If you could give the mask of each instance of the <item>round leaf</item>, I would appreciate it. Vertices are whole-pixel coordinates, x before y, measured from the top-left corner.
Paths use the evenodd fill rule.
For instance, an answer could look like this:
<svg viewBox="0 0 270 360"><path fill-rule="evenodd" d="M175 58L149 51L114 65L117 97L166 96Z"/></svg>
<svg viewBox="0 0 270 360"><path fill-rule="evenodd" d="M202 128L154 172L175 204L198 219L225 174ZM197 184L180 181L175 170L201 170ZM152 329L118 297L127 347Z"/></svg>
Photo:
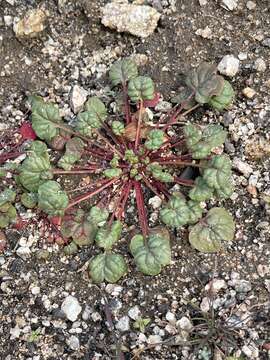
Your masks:
<svg viewBox="0 0 270 360"><path fill-rule="evenodd" d="M202 252L216 252L220 250L223 246L224 242L230 241L234 238L235 226L233 218L225 209L221 208L212 208L204 219L195 225L191 230L189 234L189 240L191 245L196 249Z"/></svg>
<svg viewBox="0 0 270 360"><path fill-rule="evenodd" d="M169 234L167 230L163 228L163 229L152 230L149 236L145 242L142 235L135 235L132 239L130 245L130 250L135 260L136 265L140 271L147 275L156 275L160 273L163 266L169 265L171 261L171 254L170 245Z"/></svg>
<svg viewBox="0 0 270 360"><path fill-rule="evenodd" d="M106 250L110 250L112 247L114 243L118 241L121 235L122 228L122 224L120 221L116 221L112 224L111 228L104 227L99 229L96 236L95 241L98 246L105 249Z"/></svg>
<svg viewBox="0 0 270 360"><path fill-rule="evenodd" d="M145 143L145 147L150 150L157 150L160 148L164 141L164 133L162 130L156 129L155 130L151 130L147 135L147 140Z"/></svg>
<svg viewBox="0 0 270 360"><path fill-rule="evenodd" d="M57 215L62 216L69 202L68 197L65 191L61 190L61 186L55 181L47 181L39 187L38 192L38 207L42 210L49 215L53 216Z"/></svg>
<svg viewBox="0 0 270 360"><path fill-rule="evenodd" d="M94 257L90 262L89 267L90 275L94 283L100 283L105 280L110 283L114 283L118 281L122 276L124 276L127 271L127 267L124 259L121 255L112 253L103 253L105 254L100 254Z"/></svg>
<svg viewBox="0 0 270 360"><path fill-rule="evenodd" d="M130 59L122 59L124 60L119 60L114 63L111 67L111 68L109 72L109 77L111 81L113 86L115 86L119 84L124 84L129 80L138 76L138 70L136 64Z"/></svg>
<svg viewBox="0 0 270 360"><path fill-rule="evenodd" d="M220 95L212 97L209 101L208 104L218 111L221 111L229 107L231 104L233 100L234 96L234 91L231 85L228 81L224 81L224 86L222 91Z"/></svg>
<svg viewBox="0 0 270 360"><path fill-rule="evenodd" d="M137 102L140 100L150 100L154 98L155 89L154 88L154 84L151 78L143 76L139 76L135 78L130 80L128 86L128 94L132 102Z"/></svg>

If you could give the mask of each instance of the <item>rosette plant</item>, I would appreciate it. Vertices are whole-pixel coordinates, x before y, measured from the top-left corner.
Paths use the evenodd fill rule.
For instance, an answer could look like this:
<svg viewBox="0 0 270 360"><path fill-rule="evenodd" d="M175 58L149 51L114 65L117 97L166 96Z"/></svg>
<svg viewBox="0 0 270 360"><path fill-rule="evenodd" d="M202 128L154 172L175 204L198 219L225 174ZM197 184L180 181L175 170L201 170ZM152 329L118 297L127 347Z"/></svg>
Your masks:
<svg viewBox="0 0 270 360"><path fill-rule="evenodd" d="M89 261L89 270L92 280L98 283L103 281L116 282L128 271L124 257L112 250L121 238L128 202L134 199L137 207L138 227L131 237L129 247L138 269L146 275L158 275L164 266L169 265L171 261L170 230L190 226L189 240L192 247L203 252L219 251L234 235L234 224L232 216L223 208L213 208L205 214L203 203L213 198L220 199L229 198L233 191L230 158L215 149L222 148L227 133L220 124L212 124L205 126L188 123L186 115L203 104L219 111L231 106L234 94L231 84L218 74L214 65L203 63L186 75L182 89L172 101L176 104L161 116L156 109L160 97L151 78L139 75L137 67L131 59L123 59L113 64L109 72L112 90L101 99L95 96L88 99L83 109L70 124L65 122L57 105L34 95L29 98L32 128L38 139L32 141L27 151L27 156L16 170L16 180L23 190L20 201L25 207L32 208L36 207L47 216L64 241L66 254L72 254L82 247L95 244L101 251ZM0 211L1 227L7 226L14 215L14 193L5 190L0 196ZM158 226L149 227L146 204L146 198L151 194L162 199ZM79 178L87 176L88 182L83 185L76 185L74 189L66 188L66 177L75 176L74 184L79 183ZM189 177L185 176L187 170L194 169ZM7 163L2 168L2 177L5 170Z"/></svg>

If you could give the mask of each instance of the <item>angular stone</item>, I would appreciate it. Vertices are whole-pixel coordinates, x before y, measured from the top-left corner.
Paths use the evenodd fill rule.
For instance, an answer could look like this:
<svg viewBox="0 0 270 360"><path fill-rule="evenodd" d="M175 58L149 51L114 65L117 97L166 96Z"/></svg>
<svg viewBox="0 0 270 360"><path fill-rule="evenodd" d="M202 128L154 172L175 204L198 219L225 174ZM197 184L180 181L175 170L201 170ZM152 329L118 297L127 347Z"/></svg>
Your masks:
<svg viewBox="0 0 270 360"><path fill-rule="evenodd" d="M102 24L109 28L117 30L119 32L127 32L138 37L145 38L152 34L157 26L158 21L160 17L160 13L155 9L147 5L136 5L123 2L118 3L114 2L105 5L102 9Z"/></svg>
<svg viewBox="0 0 270 360"><path fill-rule="evenodd" d="M23 18L16 23L14 24L13 29L17 37L34 37L36 36L46 28L45 23L47 16L45 12L43 10L39 9L34 9L28 11Z"/></svg>

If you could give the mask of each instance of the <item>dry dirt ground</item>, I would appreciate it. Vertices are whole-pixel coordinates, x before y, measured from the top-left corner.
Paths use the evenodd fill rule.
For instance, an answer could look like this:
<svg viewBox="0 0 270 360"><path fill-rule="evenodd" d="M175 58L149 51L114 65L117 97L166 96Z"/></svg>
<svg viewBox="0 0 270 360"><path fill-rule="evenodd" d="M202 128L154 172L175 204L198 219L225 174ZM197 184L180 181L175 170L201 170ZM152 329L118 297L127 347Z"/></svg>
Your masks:
<svg viewBox="0 0 270 360"><path fill-rule="evenodd" d="M269 220L270 208L269 149L259 149L259 141L269 145L270 113L270 61L270 5L268 0L254 0L256 8L248 9L246 0L239 0L237 9L231 12L223 8L220 0L208 0L207 5L201 7L198 0L154 1L159 7L162 15L155 33L144 40L125 34L119 34L102 26L100 20L100 9L107 1L0 0L0 129L15 129L26 115L25 98L30 92L48 96L62 106L69 107L69 94L72 86L76 83L86 89L99 90L106 82L106 72L111 63L122 56L145 54L148 59L142 70L152 77L167 101L179 87L180 75L184 70L204 60L218 63L225 54L232 54L241 59L239 73L231 80L236 92L236 101L229 111L220 115L207 110L201 110L189 120L200 122L219 121L227 128L229 135L225 150L233 161L240 159L249 170L235 169L234 176L236 188L233 198L224 204L235 217L237 225L235 242L220 255L203 255L191 250L185 232L175 234L173 241L173 264L155 278L146 277L137 272L130 260L130 273L116 286L94 286L82 265L91 257L91 250L85 250L73 257L65 257L57 246L49 246L50 258L45 260L39 259L40 249L47 248L46 239L39 239L38 230L32 227L17 231L11 229L7 231L8 249L0 258L0 358L4 360L122 359L225 359L229 355L238 355L237 359L269 359L270 334L269 311L270 281L270 225ZM47 27L38 39L16 39L12 27L13 17L22 17L26 10L44 5L49 14ZM66 319L60 309L64 298L69 294L74 295L82 307L82 311L75 323ZM151 319L144 333L134 329L134 320L127 313L137 305L142 317ZM184 317L188 317L197 330L186 339L177 322ZM222 281L222 288L210 300L205 287L213 279ZM20 258L16 252L23 238L31 242L29 257ZM251 100L243 96L242 91L247 85L257 92ZM259 72L253 65L258 58L264 60L266 68ZM208 27L211 31L208 39L196 34L197 30ZM114 330L108 322L108 311L112 313ZM203 351L191 341L199 339ZM201 320L203 307L206 306L205 320ZM120 321L128 323L126 329ZM150 345L156 341L160 343L156 346Z"/></svg>

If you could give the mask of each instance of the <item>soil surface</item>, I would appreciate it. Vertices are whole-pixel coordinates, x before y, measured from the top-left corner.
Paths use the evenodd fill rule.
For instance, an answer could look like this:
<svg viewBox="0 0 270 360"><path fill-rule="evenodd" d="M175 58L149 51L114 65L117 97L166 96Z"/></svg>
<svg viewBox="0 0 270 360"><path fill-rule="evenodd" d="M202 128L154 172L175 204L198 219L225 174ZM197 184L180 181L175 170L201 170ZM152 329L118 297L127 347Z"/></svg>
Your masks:
<svg viewBox="0 0 270 360"><path fill-rule="evenodd" d="M161 11L161 17L154 33L144 40L105 28L101 23L101 10L107 1L67 0L0 0L0 132L13 132L27 116L26 96L36 92L60 104L67 118L71 117L69 94L73 85L77 84L95 95L108 83L106 73L113 61L125 56L134 56L144 62L140 72L150 74L166 101L170 99L180 86L181 73L203 61L218 63L227 53L240 59L239 71L230 80L236 92L236 98L231 109L221 114L202 108L188 119L200 123L220 122L228 131L229 137L225 145L225 152L229 154L234 165L235 192L231 198L222 204L234 215L237 226L235 240L221 254L213 255L200 254L190 247L186 231L175 233L172 239L173 262L157 277L146 277L138 272L127 251L128 236L121 242L120 249L125 255L129 265L129 274L116 285L104 284L99 287L91 283L85 266L92 255L92 248L83 250L75 256L64 256L59 246L48 244L46 236L40 237L40 227L34 225L18 230L10 229L6 231L8 248L0 257L0 358L4 360L121 359L225 359L230 355L235 357L229 359L269 359L270 339L269 305L270 289L270 167L269 153L270 107L270 6L268 0L254 0L255 8L246 0L235 0L237 7L231 11L227 10L220 0L208 0L204 6L197 0L155 0L147 2ZM12 24L30 9L44 7L48 14L46 29L36 38L16 38ZM81 311L76 321L68 320L60 307L69 294L78 300ZM134 328L139 308L140 318L150 320L144 331ZM253 98L246 97L242 92L248 86L255 91ZM21 256L17 250L27 243L29 254ZM128 223L132 225L134 207L130 204ZM42 251L49 250L49 258L42 259ZM260 68L256 65L259 58L266 65ZM150 216L156 211L149 205L148 211ZM207 26L206 36L200 35Z"/></svg>

